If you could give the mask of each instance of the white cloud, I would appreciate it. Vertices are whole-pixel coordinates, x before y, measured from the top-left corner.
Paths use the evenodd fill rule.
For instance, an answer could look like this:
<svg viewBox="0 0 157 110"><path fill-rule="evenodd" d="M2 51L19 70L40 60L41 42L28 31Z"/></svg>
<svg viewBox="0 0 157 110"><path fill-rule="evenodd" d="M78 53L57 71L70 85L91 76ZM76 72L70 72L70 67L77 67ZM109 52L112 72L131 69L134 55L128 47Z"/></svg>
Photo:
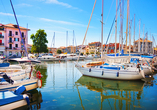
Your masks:
<svg viewBox="0 0 157 110"><path fill-rule="evenodd" d="M15 16L13 14L0 12L0 15L9 16Z"/></svg>
<svg viewBox="0 0 157 110"><path fill-rule="evenodd" d="M32 7L32 5L24 3L20 4L16 5L18 6L27 7Z"/></svg>
<svg viewBox="0 0 157 110"><path fill-rule="evenodd" d="M57 1L59 0L46 0L46 3L50 3L60 5L68 8L75 9L81 11L82 11L82 10L76 7L74 7L69 4L62 2Z"/></svg>
<svg viewBox="0 0 157 110"><path fill-rule="evenodd" d="M84 26L82 27L87 26L82 24L70 22L65 21L55 20L44 18L40 18L40 20L44 21L57 23L69 25L75 25Z"/></svg>

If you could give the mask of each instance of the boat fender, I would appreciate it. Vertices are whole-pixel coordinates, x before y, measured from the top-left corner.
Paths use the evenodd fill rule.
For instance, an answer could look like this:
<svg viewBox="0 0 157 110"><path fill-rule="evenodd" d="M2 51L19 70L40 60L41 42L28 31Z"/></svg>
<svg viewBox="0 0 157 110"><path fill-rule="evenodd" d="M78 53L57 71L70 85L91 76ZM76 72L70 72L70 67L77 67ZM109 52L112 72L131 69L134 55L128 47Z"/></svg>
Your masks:
<svg viewBox="0 0 157 110"><path fill-rule="evenodd" d="M104 71L102 71L102 76L104 73Z"/></svg>
<svg viewBox="0 0 157 110"><path fill-rule="evenodd" d="M91 68L90 67L89 72L91 72Z"/></svg>
<svg viewBox="0 0 157 110"><path fill-rule="evenodd" d="M84 67L83 64L82 67Z"/></svg>
<svg viewBox="0 0 157 110"><path fill-rule="evenodd" d="M41 88L42 86L42 80L38 80L38 87Z"/></svg>
<svg viewBox="0 0 157 110"><path fill-rule="evenodd" d="M28 106L30 105L29 96L26 94L24 94L23 97L26 101Z"/></svg>
<svg viewBox="0 0 157 110"><path fill-rule="evenodd" d="M17 87L15 91L14 90L14 94L19 95L25 93L26 93L26 89L25 86L21 85L22 86Z"/></svg>
<svg viewBox="0 0 157 110"><path fill-rule="evenodd" d="M119 72L117 72L117 77L119 77Z"/></svg>

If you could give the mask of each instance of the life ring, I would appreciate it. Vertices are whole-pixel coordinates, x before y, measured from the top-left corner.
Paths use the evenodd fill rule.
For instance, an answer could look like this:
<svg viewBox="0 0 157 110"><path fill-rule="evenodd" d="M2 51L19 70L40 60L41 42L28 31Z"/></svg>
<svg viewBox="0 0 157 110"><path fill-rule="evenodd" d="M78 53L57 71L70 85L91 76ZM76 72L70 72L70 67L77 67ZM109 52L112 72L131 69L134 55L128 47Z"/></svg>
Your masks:
<svg viewBox="0 0 157 110"><path fill-rule="evenodd" d="M143 63L143 65L147 65L147 63Z"/></svg>
<svg viewBox="0 0 157 110"><path fill-rule="evenodd" d="M40 79L42 76L39 70L36 74L36 77Z"/></svg>
<svg viewBox="0 0 157 110"><path fill-rule="evenodd" d="M42 80L38 80L38 87L41 88L42 86Z"/></svg>

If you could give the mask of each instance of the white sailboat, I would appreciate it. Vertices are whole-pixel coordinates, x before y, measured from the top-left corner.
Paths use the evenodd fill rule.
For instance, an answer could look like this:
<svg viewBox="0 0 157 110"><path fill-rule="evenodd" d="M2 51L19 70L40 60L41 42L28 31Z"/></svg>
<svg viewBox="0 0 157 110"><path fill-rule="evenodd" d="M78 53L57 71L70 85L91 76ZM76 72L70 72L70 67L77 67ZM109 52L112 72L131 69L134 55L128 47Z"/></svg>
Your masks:
<svg viewBox="0 0 157 110"><path fill-rule="evenodd" d="M108 66L104 65L91 67L87 67L86 65L83 65L76 63L75 66L82 74L83 75L94 77L109 79L124 80L139 80L143 78L145 78L144 72L142 67L138 63L137 67L135 64L134 68L132 65L128 67L124 68L120 65L114 66L110 64ZM102 12L102 38L103 40L103 10ZM102 11L103 9L103 0L102 1ZM102 50L101 55L102 56L103 56L102 51L103 53L103 49L100 50ZM102 61L103 63L103 59L101 56ZM103 42L102 43L103 45Z"/></svg>

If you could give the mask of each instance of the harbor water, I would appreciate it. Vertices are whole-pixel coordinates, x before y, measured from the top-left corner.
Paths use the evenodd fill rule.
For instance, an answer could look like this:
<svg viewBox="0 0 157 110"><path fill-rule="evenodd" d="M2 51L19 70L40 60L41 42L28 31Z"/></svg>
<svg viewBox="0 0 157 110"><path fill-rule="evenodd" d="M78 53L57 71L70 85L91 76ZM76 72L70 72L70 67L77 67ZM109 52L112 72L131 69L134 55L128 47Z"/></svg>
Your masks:
<svg viewBox="0 0 157 110"><path fill-rule="evenodd" d="M30 106L30 109L51 110L138 110L156 110L157 100L157 74L153 75L153 77L149 78L147 78L147 81L126 81L110 80L95 78L84 76L79 72L75 66L73 61L68 61L66 62L42 62L42 65L36 65L36 69L40 71L43 76L42 79L42 87L36 90L38 95L36 96L39 100L35 104Z"/></svg>

